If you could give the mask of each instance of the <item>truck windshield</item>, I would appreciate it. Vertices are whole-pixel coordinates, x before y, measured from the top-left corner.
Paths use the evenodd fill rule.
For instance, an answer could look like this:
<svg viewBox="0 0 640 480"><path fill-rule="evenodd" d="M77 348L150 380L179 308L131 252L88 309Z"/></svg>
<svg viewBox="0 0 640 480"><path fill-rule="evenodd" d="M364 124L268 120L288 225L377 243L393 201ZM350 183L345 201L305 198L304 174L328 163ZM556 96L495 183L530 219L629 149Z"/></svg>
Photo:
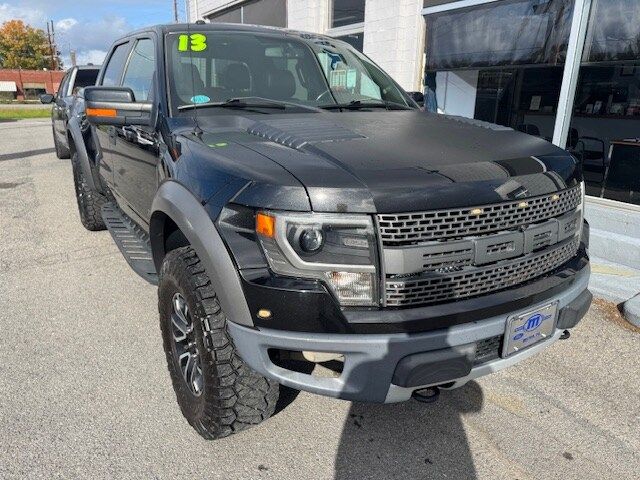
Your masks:
<svg viewBox="0 0 640 480"><path fill-rule="evenodd" d="M213 112L242 107L260 108L265 106L265 111L307 112L315 108L339 109L342 104L347 108L411 108L404 95L391 78L348 44L321 37L310 37L305 41L292 37L251 32L202 32L192 31L171 33L166 36L166 45L170 99L174 111L196 108L209 111L209 107L226 107ZM282 110L273 109L274 101L281 104Z"/></svg>

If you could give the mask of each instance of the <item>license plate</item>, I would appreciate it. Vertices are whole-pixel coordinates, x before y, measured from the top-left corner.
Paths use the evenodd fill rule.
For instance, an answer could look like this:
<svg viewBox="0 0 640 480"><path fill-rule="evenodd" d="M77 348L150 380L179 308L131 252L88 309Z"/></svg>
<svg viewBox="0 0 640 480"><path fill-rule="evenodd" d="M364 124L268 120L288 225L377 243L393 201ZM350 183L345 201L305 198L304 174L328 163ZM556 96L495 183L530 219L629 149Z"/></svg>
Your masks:
<svg viewBox="0 0 640 480"><path fill-rule="evenodd" d="M521 351L531 346L552 336L555 327L558 309L558 304L555 302L513 317L508 319L505 334L502 356L506 357L510 355Z"/></svg>

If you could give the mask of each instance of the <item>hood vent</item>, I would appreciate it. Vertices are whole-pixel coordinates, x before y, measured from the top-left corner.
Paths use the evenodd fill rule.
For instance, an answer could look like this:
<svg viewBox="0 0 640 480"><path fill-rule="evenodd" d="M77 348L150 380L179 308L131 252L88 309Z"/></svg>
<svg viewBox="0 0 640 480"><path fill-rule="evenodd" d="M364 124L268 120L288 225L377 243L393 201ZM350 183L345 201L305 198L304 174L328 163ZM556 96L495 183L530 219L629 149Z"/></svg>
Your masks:
<svg viewBox="0 0 640 480"><path fill-rule="evenodd" d="M310 121L304 121L308 118L301 118L293 114L291 118L257 122L248 128L246 132L295 149L301 149L304 145L321 142L348 140L358 138L365 138L364 136L347 129L340 125L327 121L314 119Z"/></svg>

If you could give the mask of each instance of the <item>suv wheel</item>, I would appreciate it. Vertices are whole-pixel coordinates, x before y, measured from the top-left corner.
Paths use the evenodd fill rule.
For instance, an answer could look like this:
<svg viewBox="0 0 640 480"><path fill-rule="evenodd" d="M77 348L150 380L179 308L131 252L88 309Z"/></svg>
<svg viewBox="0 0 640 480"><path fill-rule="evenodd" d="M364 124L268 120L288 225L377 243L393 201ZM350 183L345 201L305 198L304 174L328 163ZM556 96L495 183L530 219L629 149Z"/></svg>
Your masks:
<svg viewBox="0 0 640 480"><path fill-rule="evenodd" d="M183 414L191 426L205 439L218 439L261 423L274 413L279 395L279 384L264 377L247 366L236 351L233 341L227 330L227 319L219 303L210 281L195 251L187 246L169 252L163 260L158 287L160 324L168 368L177 400Z"/></svg>
<svg viewBox="0 0 640 480"><path fill-rule="evenodd" d="M53 127L52 126L55 151L56 155L58 159L68 159L71 157L69 148L66 147L60 144L60 143L55 132L55 128Z"/></svg>
<svg viewBox="0 0 640 480"><path fill-rule="evenodd" d="M84 175L78 161L77 153L75 151L72 158L72 164L74 183L77 202L81 222L86 229L92 231L106 230L106 226L101 214L101 208L106 202L106 198L99 193L91 189L87 184L84 178Z"/></svg>

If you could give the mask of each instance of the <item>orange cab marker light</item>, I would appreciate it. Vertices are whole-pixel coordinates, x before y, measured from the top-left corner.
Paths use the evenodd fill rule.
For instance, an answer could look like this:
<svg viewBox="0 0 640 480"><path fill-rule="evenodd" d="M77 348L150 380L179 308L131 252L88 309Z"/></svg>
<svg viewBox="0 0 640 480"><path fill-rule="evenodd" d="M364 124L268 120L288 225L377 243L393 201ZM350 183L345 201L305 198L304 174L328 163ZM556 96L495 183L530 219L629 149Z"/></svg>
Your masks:
<svg viewBox="0 0 640 480"><path fill-rule="evenodd" d="M273 238L275 234L275 217L269 215L264 213L258 213L256 216L256 232L259 234L269 238Z"/></svg>
<svg viewBox="0 0 640 480"><path fill-rule="evenodd" d="M88 108L86 110L86 115L88 116L101 117L116 117L117 115L116 110L114 109L89 108Z"/></svg>

